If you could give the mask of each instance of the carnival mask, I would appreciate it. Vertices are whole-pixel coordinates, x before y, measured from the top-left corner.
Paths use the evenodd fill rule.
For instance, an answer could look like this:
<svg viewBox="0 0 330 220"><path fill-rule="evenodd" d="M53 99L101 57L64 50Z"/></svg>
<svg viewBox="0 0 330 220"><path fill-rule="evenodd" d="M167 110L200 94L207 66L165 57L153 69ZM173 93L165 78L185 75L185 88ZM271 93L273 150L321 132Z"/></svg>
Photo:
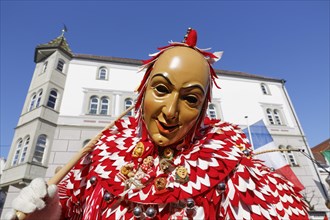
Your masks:
<svg viewBox="0 0 330 220"><path fill-rule="evenodd" d="M143 118L149 134L156 145L164 147L180 142L189 132L193 132L193 128L201 114L210 82L209 66L206 60L200 53L189 47L176 47L169 49L159 56L158 60L154 64L148 80L143 105Z"/></svg>

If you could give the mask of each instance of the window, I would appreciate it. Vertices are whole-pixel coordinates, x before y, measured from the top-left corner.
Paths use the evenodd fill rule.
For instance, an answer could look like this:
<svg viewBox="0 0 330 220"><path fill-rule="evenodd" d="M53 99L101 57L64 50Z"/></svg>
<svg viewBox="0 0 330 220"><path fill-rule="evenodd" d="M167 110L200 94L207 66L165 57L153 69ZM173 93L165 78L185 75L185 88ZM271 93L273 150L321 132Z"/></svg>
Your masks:
<svg viewBox="0 0 330 220"><path fill-rule="evenodd" d="M24 142L24 144L22 152L19 163L23 163L25 159L29 144L30 140L30 137L27 137Z"/></svg>
<svg viewBox="0 0 330 220"><path fill-rule="evenodd" d="M270 124L274 125L274 120L273 116L272 109L268 108L266 111L268 120Z"/></svg>
<svg viewBox="0 0 330 220"><path fill-rule="evenodd" d="M282 125L282 123L280 115L279 110L276 109L272 112L274 113L275 123L278 125Z"/></svg>
<svg viewBox="0 0 330 220"><path fill-rule="evenodd" d="M97 114L98 111L99 99L97 96L93 96L90 98L89 113L92 114Z"/></svg>
<svg viewBox="0 0 330 220"><path fill-rule="evenodd" d="M208 107L208 112L207 113L210 118L215 119L217 118L216 109L214 104L210 104Z"/></svg>
<svg viewBox="0 0 330 220"><path fill-rule="evenodd" d="M36 95L37 94L33 94L30 102L29 110L28 111L34 110L32 109L35 107Z"/></svg>
<svg viewBox="0 0 330 220"><path fill-rule="evenodd" d="M102 97L101 100L101 107L100 114L103 115L107 115L108 113L109 105L109 101L107 97Z"/></svg>
<svg viewBox="0 0 330 220"><path fill-rule="evenodd" d="M124 106L125 110L126 110L132 106L133 104L133 100L131 98L127 98L126 100L125 98ZM133 109L126 114L128 116L133 116L134 114L134 110Z"/></svg>
<svg viewBox="0 0 330 220"><path fill-rule="evenodd" d="M280 145L279 148L280 149L283 156L287 163L291 166L299 166L293 153L290 149L292 149L292 146L289 145L286 147L282 145Z"/></svg>
<svg viewBox="0 0 330 220"><path fill-rule="evenodd" d="M48 63L48 61L46 61L46 63L45 61L43 65L42 72L40 73L45 73L47 69Z"/></svg>
<svg viewBox="0 0 330 220"><path fill-rule="evenodd" d="M55 109L56 99L57 101L57 91L55 90L51 90L50 93L47 104L48 107Z"/></svg>
<svg viewBox="0 0 330 220"><path fill-rule="evenodd" d="M267 116L269 123L269 124L274 125L283 125L283 122L281 112L280 110L276 109L267 108L266 111Z"/></svg>
<svg viewBox="0 0 330 220"><path fill-rule="evenodd" d="M103 80L105 80L109 77L107 77L107 72L108 72L106 68L105 67L101 67L98 72L98 79Z"/></svg>
<svg viewBox="0 0 330 220"><path fill-rule="evenodd" d="M265 83L262 83L260 84L262 92L264 95L269 95L270 93L268 87Z"/></svg>
<svg viewBox="0 0 330 220"><path fill-rule="evenodd" d="M82 147L85 147L90 140L91 139L86 139L83 143Z"/></svg>
<svg viewBox="0 0 330 220"><path fill-rule="evenodd" d="M292 151L289 150L293 148L289 145L288 147L287 145L287 153L288 161L291 167L292 166L298 166L298 164Z"/></svg>
<svg viewBox="0 0 330 220"><path fill-rule="evenodd" d="M41 89L38 93L36 105L36 107L39 107L40 105L41 100L42 96L42 91Z"/></svg>
<svg viewBox="0 0 330 220"><path fill-rule="evenodd" d="M61 72L63 72L65 64L64 60L60 59L59 58L56 69L60 71Z"/></svg>
<svg viewBox="0 0 330 220"><path fill-rule="evenodd" d="M280 145L279 147L279 151L280 150L282 151L280 151L283 157L288 164L287 154L286 156L286 153L282 150L284 149L286 148L282 145Z"/></svg>
<svg viewBox="0 0 330 220"><path fill-rule="evenodd" d="M21 150L23 142L23 140L24 139L20 138L17 143L16 148L16 149L13 160L12 165L17 165L18 163L19 157Z"/></svg>
<svg viewBox="0 0 330 220"><path fill-rule="evenodd" d="M94 95L92 95L89 100L88 113L88 114L97 115L109 115L110 101L110 99L106 96L104 96L100 98L98 96Z"/></svg>
<svg viewBox="0 0 330 220"><path fill-rule="evenodd" d="M42 134L43 135L39 135L35 149L33 157L33 161L38 163L42 163L43 161L44 152L46 147L47 142L47 138L46 135Z"/></svg>

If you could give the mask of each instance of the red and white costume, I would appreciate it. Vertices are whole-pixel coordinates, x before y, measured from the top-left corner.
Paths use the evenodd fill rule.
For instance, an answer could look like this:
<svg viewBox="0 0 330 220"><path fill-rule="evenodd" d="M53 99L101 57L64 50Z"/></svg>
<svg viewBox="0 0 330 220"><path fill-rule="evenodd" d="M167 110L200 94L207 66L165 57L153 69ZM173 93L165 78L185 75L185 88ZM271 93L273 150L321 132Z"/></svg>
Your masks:
<svg viewBox="0 0 330 220"><path fill-rule="evenodd" d="M245 136L237 126L215 120L205 119L203 127L199 131L191 145L179 149L173 146L174 154L172 161L174 167L183 166L188 172L189 180L183 184L175 180L175 176L160 169L159 164L161 155L146 134L140 137L138 129L139 125L136 119L130 118L125 121L121 120L116 123L117 128L105 131L92 152L81 160L58 186L63 218L68 219L135 219L133 208L139 207L142 212L139 218L144 219L149 219L146 210L151 206L155 212L155 219L308 219L307 206L302 197L295 186L257 160L253 159L250 154L250 147ZM133 162L137 167L146 156L152 156L154 160L151 179L141 188L137 188L118 177L120 169L125 165ZM132 151L139 141L144 144L145 150L141 158L132 158ZM166 178L168 187L160 191L155 188L155 180L160 177Z"/></svg>

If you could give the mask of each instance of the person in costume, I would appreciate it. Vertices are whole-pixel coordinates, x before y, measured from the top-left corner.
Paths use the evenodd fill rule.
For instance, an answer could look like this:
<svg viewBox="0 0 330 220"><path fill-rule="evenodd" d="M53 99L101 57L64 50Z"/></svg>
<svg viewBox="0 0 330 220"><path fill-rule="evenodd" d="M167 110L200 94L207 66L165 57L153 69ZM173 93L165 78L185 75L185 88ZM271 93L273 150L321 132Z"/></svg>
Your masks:
<svg viewBox="0 0 330 220"><path fill-rule="evenodd" d="M255 159L245 136L238 127L229 123L207 118L206 113L216 75L211 64L219 59L222 53L210 53L196 47L197 34L195 30L189 29L183 42L171 42L168 46L160 48L158 53L152 54L152 58L144 63L145 74L138 89L139 94L135 108L137 113L136 117L116 121L116 128L105 130L91 152L79 161L58 186L52 185L47 187L42 179L33 180L13 202L14 209L27 213L29 219L66 219L80 219L84 220L97 219L308 219L308 207L299 191L293 184Z"/></svg>

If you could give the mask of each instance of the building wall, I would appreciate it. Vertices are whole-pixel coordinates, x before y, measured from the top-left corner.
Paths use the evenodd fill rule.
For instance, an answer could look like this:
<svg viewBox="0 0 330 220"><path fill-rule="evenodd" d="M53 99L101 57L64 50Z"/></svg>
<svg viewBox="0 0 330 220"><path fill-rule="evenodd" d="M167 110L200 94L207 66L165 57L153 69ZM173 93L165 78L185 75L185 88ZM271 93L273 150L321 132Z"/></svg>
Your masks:
<svg viewBox="0 0 330 220"><path fill-rule="evenodd" d="M79 116L86 113L87 92L92 91L96 94L100 93L109 95L113 104L118 102L115 97L115 92L117 91L121 93L126 92L132 93L137 87L142 77L142 73L137 73L138 67L136 66L124 65L108 63L86 61L82 60L73 60L69 67L69 71L65 88L66 88L63 95L62 105L60 111L60 116ZM108 70L109 76L107 80L97 80L97 74L100 67L106 67ZM111 117L120 114L119 109L114 111Z"/></svg>

